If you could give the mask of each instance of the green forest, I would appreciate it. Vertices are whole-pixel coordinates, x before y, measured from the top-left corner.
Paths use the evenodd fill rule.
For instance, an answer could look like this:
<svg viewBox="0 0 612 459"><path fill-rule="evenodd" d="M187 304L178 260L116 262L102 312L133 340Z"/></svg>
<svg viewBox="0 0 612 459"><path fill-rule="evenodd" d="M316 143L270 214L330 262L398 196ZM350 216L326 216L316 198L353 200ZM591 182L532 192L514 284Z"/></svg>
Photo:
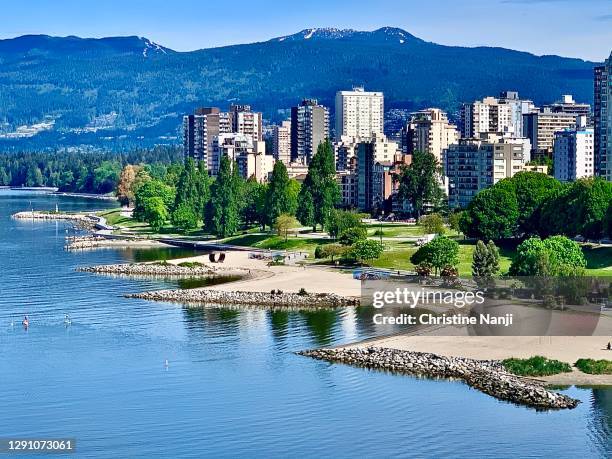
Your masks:
<svg viewBox="0 0 612 459"><path fill-rule="evenodd" d="M61 191L104 194L114 192L117 187L121 170L128 164L148 164L152 169L166 163L181 162L182 154L181 149L177 147L156 147L151 149L138 149L123 153L43 152L31 152L5 153L0 155L0 186L24 187L37 187L41 186L56 187Z"/></svg>

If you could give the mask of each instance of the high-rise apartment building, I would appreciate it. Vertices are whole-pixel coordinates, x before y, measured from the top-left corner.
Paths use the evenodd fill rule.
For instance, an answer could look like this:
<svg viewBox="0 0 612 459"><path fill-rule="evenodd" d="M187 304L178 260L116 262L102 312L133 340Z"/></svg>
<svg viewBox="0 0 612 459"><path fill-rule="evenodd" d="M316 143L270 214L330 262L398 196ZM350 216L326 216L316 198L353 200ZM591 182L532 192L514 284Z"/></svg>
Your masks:
<svg viewBox="0 0 612 459"><path fill-rule="evenodd" d="M554 177L561 181L573 181L580 178L591 177L594 175L594 165L595 161L594 148L594 134L593 129L586 127L586 116L580 116L576 127L572 129L566 129L555 134L553 158Z"/></svg>
<svg viewBox="0 0 612 459"><path fill-rule="evenodd" d="M272 153L275 159L282 161L285 165L289 165L291 161L291 120L285 120L279 125L275 125L272 130Z"/></svg>
<svg viewBox="0 0 612 459"><path fill-rule="evenodd" d="M523 115L535 109L532 101L519 99L518 93L514 91L502 91L499 98L491 97L487 97L480 101L463 104L461 111L461 135L465 138L479 138L484 134L490 133L503 134L507 134L519 137L523 136Z"/></svg>
<svg viewBox="0 0 612 459"><path fill-rule="evenodd" d="M476 194L501 180L512 176L523 169L524 164L529 160L530 144L522 141L524 139L502 139L494 137L482 140L476 139L461 139L457 144L451 145L444 153L444 173L448 180L448 190L449 208L466 207Z"/></svg>
<svg viewBox="0 0 612 459"><path fill-rule="evenodd" d="M229 117L231 124L231 132L244 134L252 137L254 142L261 141L262 139L262 112L252 112L250 105L241 105L233 104L230 106Z"/></svg>
<svg viewBox="0 0 612 459"><path fill-rule="evenodd" d="M555 134L556 132L573 128L576 124L576 117L574 114L561 112L552 112L548 106L540 110L532 112L523 116L524 134L531 141L532 157L552 157Z"/></svg>
<svg viewBox="0 0 612 459"><path fill-rule="evenodd" d="M594 127L595 169L595 174L603 177L612 182L612 89L612 52L609 58L602 66L595 67L594 72L594 111L593 115Z"/></svg>
<svg viewBox="0 0 612 459"><path fill-rule="evenodd" d="M343 138L342 140L333 142L336 164L336 171L354 171L356 166L356 155L357 145L352 138Z"/></svg>
<svg viewBox="0 0 612 459"><path fill-rule="evenodd" d="M366 92L363 87L356 87L351 91L337 91L335 99L335 137L337 141L344 137L350 137L355 138L357 142L370 140L375 134L383 134L384 122L384 96L382 92Z"/></svg>
<svg viewBox="0 0 612 459"><path fill-rule="evenodd" d="M551 112L556 113L564 113L573 115L577 117L582 116L589 118L591 114L591 108L589 104L583 103L578 103L574 100L572 95L563 95L561 100L556 102L552 104L546 105L545 108L549 108Z"/></svg>
<svg viewBox="0 0 612 459"><path fill-rule="evenodd" d="M416 151L431 153L441 162L442 153L449 145L457 143L459 138L459 132L456 126L448 121L447 114L442 110L435 108L429 108L412 114L411 119L406 125L402 132L402 152L407 153L412 153Z"/></svg>
<svg viewBox="0 0 612 459"><path fill-rule="evenodd" d="M217 175L219 169L221 157L226 155L238 169L239 175L246 179L254 176L259 182L267 180L269 175L272 171L274 160L273 155L266 155L265 148L265 142L261 141L254 141L250 135L239 133L223 133L218 136L213 143L213 152L211 165L209 169L212 175Z"/></svg>
<svg viewBox="0 0 612 459"><path fill-rule="evenodd" d="M291 108L291 161L295 161L307 164L316 151L320 144L329 138L329 111L326 107L319 105L316 99L304 99L299 105Z"/></svg>
<svg viewBox="0 0 612 459"><path fill-rule="evenodd" d="M220 112L218 107L203 107L196 110L193 115L185 115L183 118L183 150L185 159L191 158L198 162L203 160L207 167L211 160L213 142L220 132L230 132L229 127L223 126L220 127Z"/></svg>
<svg viewBox="0 0 612 459"><path fill-rule="evenodd" d="M192 158L197 161L204 161L209 172L214 175L218 169L218 158L212 146L218 141L219 136L223 134L236 133L242 134L252 139L253 143L262 140L262 113L252 112L249 105L232 105L229 112L222 112L216 107L205 107L196 109L193 115L184 115L183 120L183 149L185 159Z"/></svg>
<svg viewBox="0 0 612 459"><path fill-rule="evenodd" d="M397 143L390 141L382 134L377 134L369 141L360 142L357 146L357 205L360 210L369 211L376 209L381 209L385 200L389 197L392 191L391 175L389 172L395 161L396 155L402 154Z"/></svg>

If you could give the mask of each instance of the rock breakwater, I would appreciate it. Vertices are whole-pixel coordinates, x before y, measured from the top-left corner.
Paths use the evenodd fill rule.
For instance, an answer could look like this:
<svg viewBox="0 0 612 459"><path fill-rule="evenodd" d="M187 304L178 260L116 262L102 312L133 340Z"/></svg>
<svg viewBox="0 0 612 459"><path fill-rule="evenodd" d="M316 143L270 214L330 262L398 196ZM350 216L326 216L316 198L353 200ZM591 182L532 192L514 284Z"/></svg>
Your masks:
<svg viewBox="0 0 612 459"><path fill-rule="evenodd" d="M75 214L71 214L55 212L23 211L25 212L18 212L12 215L12 218L23 220L60 220L72 222L75 226L85 229L94 229L98 223L99 218L93 215Z"/></svg>
<svg viewBox="0 0 612 459"><path fill-rule="evenodd" d="M397 372L414 375L438 378L450 378L463 380L470 386L496 398L522 405L533 407L537 409L568 409L575 408L579 401L562 394L551 392L535 381L523 379L506 372L500 361L486 361L455 357L447 357L434 354L375 347L366 348L349 348L321 349L302 351L297 354L317 359Z"/></svg>
<svg viewBox="0 0 612 459"><path fill-rule="evenodd" d="M214 276L220 273L219 269L214 269L206 265L193 266L182 266L169 263L127 263L123 264L111 264L77 268L77 271L105 274L130 275L135 275L192 277Z"/></svg>
<svg viewBox="0 0 612 459"><path fill-rule="evenodd" d="M164 290L147 292L125 295L129 298L138 298L157 301L168 301L188 304L235 305L258 306L262 307L279 308L311 309L348 306L359 305L359 299L326 293L319 294L313 293L302 294L294 293L275 293L259 292L227 291L207 289L195 289L193 290Z"/></svg>

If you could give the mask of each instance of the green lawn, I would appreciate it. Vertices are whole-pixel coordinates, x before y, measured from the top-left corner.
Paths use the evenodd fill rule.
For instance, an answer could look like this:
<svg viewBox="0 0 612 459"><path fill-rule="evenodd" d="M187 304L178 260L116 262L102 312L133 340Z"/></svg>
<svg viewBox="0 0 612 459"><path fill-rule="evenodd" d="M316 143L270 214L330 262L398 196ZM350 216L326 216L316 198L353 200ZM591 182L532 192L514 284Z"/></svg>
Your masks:
<svg viewBox="0 0 612 459"><path fill-rule="evenodd" d="M612 276L612 247L594 247L590 245L583 245L583 252L587 261L587 274L595 276Z"/></svg>
<svg viewBox="0 0 612 459"><path fill-rule="evenodd" d="M383 238L394 238L396 237L401 238L412 237L414 238L422 236L426 233L425 232L422 226L414 224L400 223L396 224L388 223L372 223L366 225L368 236L373 237L379 237L381 230ZM459 234L447 227L445 235L450 236L456 236Z"/></svg>
<svg viewBox="0 0 612 459"><path fill-rule="evenodd" d="M286 240L282 237L272 234L245 234L224 239L223 242L234 245L255 247L264 249L277 250L288 250L308 252L312 256L317 245L330 243L331 241L327 239L305 238L291 236Z"/></svg>

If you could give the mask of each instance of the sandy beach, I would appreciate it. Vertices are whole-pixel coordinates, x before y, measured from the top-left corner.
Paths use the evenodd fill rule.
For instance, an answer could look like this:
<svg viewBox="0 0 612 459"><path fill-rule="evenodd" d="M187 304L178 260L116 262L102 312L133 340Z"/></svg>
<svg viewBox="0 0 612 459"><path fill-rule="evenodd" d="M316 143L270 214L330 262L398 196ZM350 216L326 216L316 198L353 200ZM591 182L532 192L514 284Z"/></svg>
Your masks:
<svg viewBox="0 0 612 459"><path fill-rule="evenodd" d="M364 347L373 346L421 352L428 352L444 356L455 357L464 357L481 360L501 360L512 357L521 358L527 358L537 355L566 362L572 364L580 358L605 359L612 360L612 351L607 350L605 346L610 338L599 336L441 336L445 329L437 329L434 334L410 335L399 335L381 338L353 344L346 347ZM612 385L612 375L589 375L574 369L573 372L538 378L552 384L601 385Z"/></svg>
<svg viewBox="0 0 612 459"><path fill-rule="evenodd" d="M221 268L240 268L250 270L252 275L249 279L218 285L205 288L228 291L265 292L269 292L273 289L296 293L302 288L311 293L332 293L343 296L356 297L360 296L361 290L359 280L354 279L350 273L340 272L338 269L309 266L304 267L295 265L268 266L266 260L249 258L248 252L228 251L224 263L216 265L209 262L208 255L192 257L169 261L171 263L190 262L194 261Z"/></svg>

